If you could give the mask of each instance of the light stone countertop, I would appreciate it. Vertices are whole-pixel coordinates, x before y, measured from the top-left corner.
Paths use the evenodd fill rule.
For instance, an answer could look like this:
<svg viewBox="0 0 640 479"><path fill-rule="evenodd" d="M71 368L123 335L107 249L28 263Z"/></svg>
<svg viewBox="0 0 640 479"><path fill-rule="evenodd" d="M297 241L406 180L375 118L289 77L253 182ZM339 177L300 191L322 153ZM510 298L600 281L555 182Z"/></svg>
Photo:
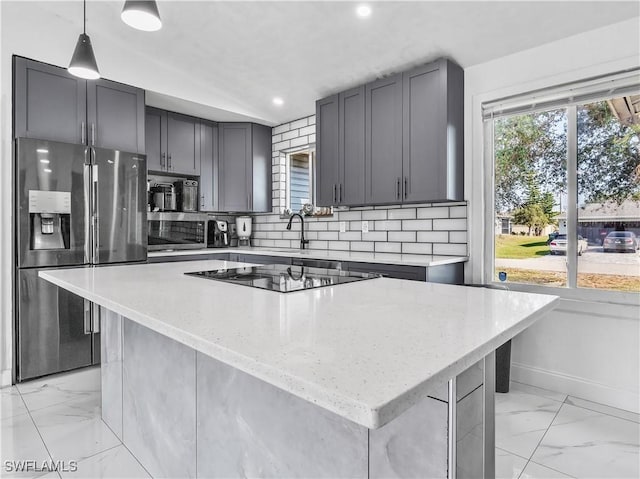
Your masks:
<svg viewBox="0 0 640 479"><path fill-rule="evenodd" d="M238 263L211 260L152 264L95 267L40 271L42 278L229 365L368 428L378 428L396 417L441 385L532 324L555 306L556 296L381 278L285 294L188 276L182 273L237 266Z"/></svg>
<svg viewBox="0 0 640 479"><path fill-rule="evenodd" d="M214 248L186 250L152 251L147 254L151 258L173 256L225 253L249 254L275 256L329 260L389 264L428 267L469 261L467 256L429 255L382 253L318 250L283 248L243 247L230 247L228 248Z"/></svg>

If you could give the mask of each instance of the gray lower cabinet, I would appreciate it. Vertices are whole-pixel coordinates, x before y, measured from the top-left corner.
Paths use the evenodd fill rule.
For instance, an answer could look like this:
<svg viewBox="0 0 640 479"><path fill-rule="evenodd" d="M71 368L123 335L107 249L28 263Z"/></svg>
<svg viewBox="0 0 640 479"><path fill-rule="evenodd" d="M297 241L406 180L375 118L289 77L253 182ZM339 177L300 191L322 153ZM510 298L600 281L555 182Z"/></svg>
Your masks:
<svg viewBox="0 0 640 479"><path fill-rule="evenodd" d="M218 188L217 184L218 172L218 129L216 124L208 122L201 121L200 128L200 149L201 153L200 170L200 211L216 211L218 207Z"/></svg>
<svg viewBox="0 0 640 479"><path fill-rule="evenodd" d="M366 115L365 119L366 131L365 171L366 179L366 204L398 203L402 201L401 187L402 165L402 75L398 74L388 78L382 79L366 85Z"/></svg>
<svg viewBox="0 0 640 479"><path fill-rule="evenodd" d="M88 81L75 77L63 68L20 57L14 57L14 137L28 137L114 149L136 153L145 153L145 123L144 90L105 79Z"/></svg>
<svg viewBox="0 0 640 479"><path fill-rule="evenodd" d="M87 109L88 141L89 145L104 148L115 149L128 152L145 154L145 95L144 90L123 84L104 79L99 79L88 84L87 93Z"/></svg>
<svg viewBox="0 0 640 479"><path fill-rule="evenodd" d="M238 212L265 212L271 210L271 170L271 129L265 126L249 123L220 123L218 127L219 171L219 209L223 211Z"/></svg>
<svg viewBox="0 0 640 479"><path fill-rule="evenodd" d="M322 206L337 205L375 205L463 200L463 144L464 134L463 103L464 81L462 68L448 59L441 59L424 66L372 82L360 87L317 101L316 106L317 152L317 203Z"/></svg>

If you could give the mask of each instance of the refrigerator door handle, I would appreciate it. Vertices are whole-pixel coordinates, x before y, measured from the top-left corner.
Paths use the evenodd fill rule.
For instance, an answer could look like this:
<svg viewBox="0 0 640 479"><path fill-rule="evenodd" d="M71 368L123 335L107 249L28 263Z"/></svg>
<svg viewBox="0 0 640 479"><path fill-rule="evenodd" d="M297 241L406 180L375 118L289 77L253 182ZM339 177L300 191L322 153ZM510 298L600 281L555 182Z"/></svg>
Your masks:
<svg viewBox="0 0 640 479"><path fill-rule="evenodd" d="M99 217L98 213L99 209L98 178L98 165L92 165L92 197L93 209L92 213L93 219L92 223L93 233L92 245L93 245L92 263L94 264L98 263L99 245Z"/></svg>
<svg viewBox="0 0 640 479"><path fill-rule="evenodd" d="M84 189L84 214L85 218L84 231L84 262L89 264L92 260L91 256L92 254L92 249L91 247L93 239L92 240L93 226L92 228L93 217L91 207L92 186L91 165L85 164L83 169Z"/></svg>
<svg viewBox="0 0 640 479"><path fill-rule="evenodd" d="M92 321L91 316L91 307L92 303L88 300L84 298L84 310L83 314L84 332L85 335L91 334L92 325L91 324Z"/></svg>
<svg viewBox="0 0 640 479"><path fill-rule="evenodd" d="M101 315L100 313L101 309L99 305L91 302L93 311L91 317L91 329L93 333L99 333L100 331L100 321Z"/></svg>
<svg viewBox="0 0 640 479"><path fill-rule="evenodd" d="M81 143L84 144L86 143L86 125L84 121L81 121Z"/></svg>
<svg viewBox="0 0 640 479"><path fill-rule="evenodd" d="M91 145L94 146L95 146L96 142L96 130L95 123L92 123L91 126Z"/></svg>

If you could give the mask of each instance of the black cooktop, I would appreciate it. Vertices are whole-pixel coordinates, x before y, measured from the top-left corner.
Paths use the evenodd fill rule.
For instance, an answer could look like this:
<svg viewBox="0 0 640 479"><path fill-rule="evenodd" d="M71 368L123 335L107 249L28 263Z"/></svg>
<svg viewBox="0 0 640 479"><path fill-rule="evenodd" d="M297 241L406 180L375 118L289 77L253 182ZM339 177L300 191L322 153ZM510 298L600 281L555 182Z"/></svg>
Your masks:
<svg viewBox="0 0 640 479"><path fill-rule="evenodd" d="M285 293L348 283L380 277L380 274L343 271L339 269L332 269L276 264L264 265L184 273L187 275L235 284Z"/></svg>

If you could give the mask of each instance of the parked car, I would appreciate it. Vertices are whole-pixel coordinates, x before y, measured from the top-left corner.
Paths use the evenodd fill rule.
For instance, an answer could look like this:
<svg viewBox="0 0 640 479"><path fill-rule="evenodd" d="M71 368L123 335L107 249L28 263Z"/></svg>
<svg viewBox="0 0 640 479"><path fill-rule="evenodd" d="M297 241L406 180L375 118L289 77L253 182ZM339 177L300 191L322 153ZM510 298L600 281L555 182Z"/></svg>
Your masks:
<svg viewBox="0 0 640 479"><path fill-rule="evenodd" d="M549 244L550 248L550 252L552 255L559 254L566 254L567 248L567 234L558 234ZM583 252L587 250L588 246L588 241L578 234L578 240L577 249L578 255L582 255Z"/></svg>
<svg viewBox="0 0 640 479"><path fill-rule="evenodd" d="M640 241L634 232L628 231L612 231L604 238L603 247L604 252L634 252L640 248Z"/></svg>
<svg viewBox="0 0 640 479"><path fill-rule="evenodd" d="M555 231L549 234L548 233L548 237L547 244L550 244L559 234L559 232Z"/></svg>

